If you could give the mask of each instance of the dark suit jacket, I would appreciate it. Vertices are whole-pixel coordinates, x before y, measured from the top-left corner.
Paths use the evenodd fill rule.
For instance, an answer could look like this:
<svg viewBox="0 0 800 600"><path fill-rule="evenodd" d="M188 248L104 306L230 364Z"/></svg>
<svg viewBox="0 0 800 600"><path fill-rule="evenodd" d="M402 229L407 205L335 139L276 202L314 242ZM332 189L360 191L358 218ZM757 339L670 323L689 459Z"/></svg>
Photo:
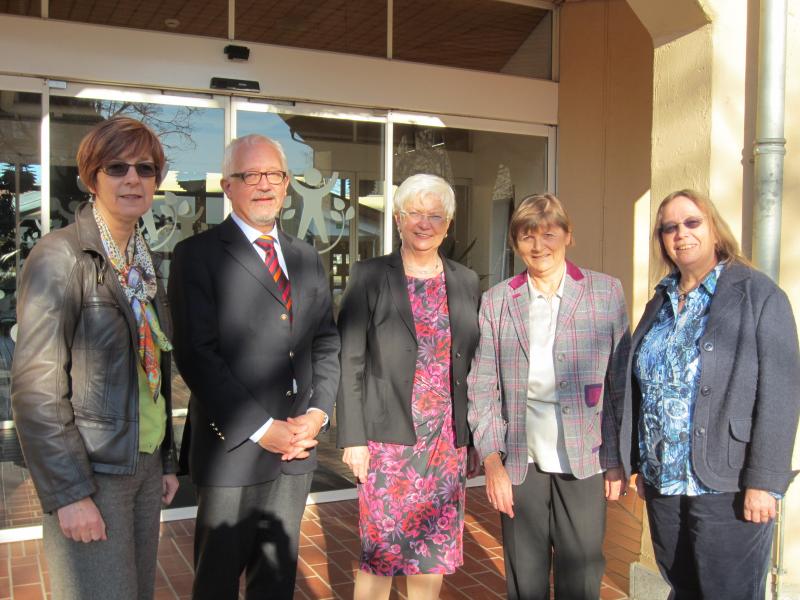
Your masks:
<svg viewBox="0 0 800 600"><path fill-rule="evenodd" d="M310 472L316 465L316 456L282 463L279 455L266 451L248 438L271 417L280 420L305 413L312 406L331 414L339 379L339 340L332 315L331 297L327 278L317 252L309 244L280 232L279 238L291 283L293 322L288 319L276 285L256 251L230 216L219 226L180 242L174 250L169 283L169 296L174 323L174 352L177 365L192 394L181 454L183 463L187 457L192 480L198 485L243 486L272 480L281 472L295 474ZM292 378L297 380L298 394L292 395Z"/></svg>
<svg viewBox="0 0 800 600"><path fill-rule="evenodd" d="M337 442L339 447L366 445L368 440L409 445L415 444L416 440L412 418L411 403L417 354L415 328L402 260L398 251L391 254L371 259L353 265L348 286L342 301L338 322L342 343L342 380L337 400ZM454 423L458 447L470 442L466 416L466 377L479 337L477 312L480 298L479 279L473 271L453 261L443 258L451 332L451 388L453 397Z"/></svg>
<svg viewBox="0 0 800 600"><path fill-rule="evenodd" d="M701 482L712 489L724 492L734 492L748 487L784 493L792 477L791 459L800 408L800 360L796 327L791 307L785 293L763 273L739 264L731 264L722 270L709 310L705 331L698 343L701 355L701 374L693 416L692 465ZM626 394L621 432L620 449L626 476L639 469L638 425L641 394L632 367L636 349L652 326L665 298L663 289L658 287L633 335L628 367L629 386Z"/></svg>

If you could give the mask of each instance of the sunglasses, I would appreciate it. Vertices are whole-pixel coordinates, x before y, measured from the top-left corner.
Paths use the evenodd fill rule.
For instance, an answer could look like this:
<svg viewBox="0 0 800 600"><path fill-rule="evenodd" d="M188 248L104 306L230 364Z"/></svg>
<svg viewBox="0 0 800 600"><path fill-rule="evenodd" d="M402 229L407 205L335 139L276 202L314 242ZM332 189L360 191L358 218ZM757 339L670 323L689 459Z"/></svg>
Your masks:
<svg viewBox="0 0 800 600"><path fill-rule="evenodd" d="M157 166L152 162L141 162L133 164L120 161L114 161L104 165L100 168L106 175L117 178L126 176L128 174L130 167L134 167L138 176L144 178L152 178L157 176Z"/></svg>
<svg viewBox="0 0 800 600"><path fill-rule="evenodd" d="M673 223L666 223L661 225L659 229L660 233L668 235L673 234L677 231L680 225L682 225L686 228L692 230L701 226L704 222L702 218L696 217L690 217L681 222Z"/></svg>

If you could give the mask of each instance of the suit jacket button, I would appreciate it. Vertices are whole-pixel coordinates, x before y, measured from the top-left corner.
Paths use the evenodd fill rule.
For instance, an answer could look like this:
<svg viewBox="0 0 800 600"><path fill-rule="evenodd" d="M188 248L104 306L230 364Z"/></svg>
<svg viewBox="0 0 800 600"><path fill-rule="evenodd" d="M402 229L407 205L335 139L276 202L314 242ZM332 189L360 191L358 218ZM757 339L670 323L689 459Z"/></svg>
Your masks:
<svg viewBox="0 0 800 600"><path fill-rule="evenodd" d="M460 352L456 352L456 358L461 358L461 354Z"/></svg>
<svg viewBox="0 0 800 600"><path fill-rule="evenodd" d="M460 380L456 380L456 386L460 386L461 384Z"/></svg>
<svg viewBox="0 0 800 600"><path fill-rule="evenodd" d="M559 353L557 359L559 362L563 362L565 359L566 358L564 353Z"/></svg>
<svg viewBox="0 0 800 600"><path fill-rule="evenodd" d="M293 351L289 351L289 357L292 358L294 357L294 353Z"/></svg>
<svg viewBox="0 0 800 600"><path fill-rule="evenodd" d="M704 396L708 396L711 392L711 387L706 385L701 388L701 394Z"/></svg>
<svg viewBox="0 0 800 600"><path fill-rule="evenodd" d="M292 393L292 391L291 390L287 390L285 395L287 396L285 397L291 397Z"/></svg>
<svg viewBox="0 0 800 600"><path fill-rule="evenodd" d="M701 437L705 434L705 430L704 427L699 427L695 430L695 434L699 437Z"/></svg>
<svg viewBox="0 0 800 600"><path fill-rule="evenodd" d="M559 388L562 389L566 389L568 385L566 381L561 381L559 384Z"/></svg>
<svg viewBox="0 0 800 600"><path fill-rule="evenodd" d="M280 319L284 321L288 319L288 315L285 313L284 313L280 315Z"/></svg>
<svg viewBox="0 0 800 600"><path fill-rule="evenodd" d="M562 408L562 412L565 414L569 414L570 412L570 407L566 406Z"/></svg>
<svg viewBox="0 0 800 600"><path fill-rule="evenodd" d="M713 343L711 342L705 342L703 345L703 349L708 352L709 352L713 351L714 347Z"/></svg>

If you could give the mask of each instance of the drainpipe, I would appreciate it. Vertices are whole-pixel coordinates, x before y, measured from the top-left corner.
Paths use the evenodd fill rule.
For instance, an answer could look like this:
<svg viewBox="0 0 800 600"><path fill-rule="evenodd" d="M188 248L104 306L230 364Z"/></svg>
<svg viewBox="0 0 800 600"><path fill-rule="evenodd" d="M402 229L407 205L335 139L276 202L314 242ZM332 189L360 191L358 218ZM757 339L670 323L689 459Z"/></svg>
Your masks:
<svg viewBox="0 0 800 600"><path fill-rule="evenodd" d="M755 200L753 226L753 260L756 266L777 282L779 275L780 238L781 234L781 203L783 179L783 165L785 152L784 121L786 43L787 0L761 0L760 18L756 137L754 148L754 162Z"/></svg>
<svg viewBox="0 0 800 600"><path fill-rule="evenodd" d="M753 261L757 267L777 282L779 278L780 245L781 237L781 210L785 145L784 132L787 0L761 0L760 11L756 137L754 145L754 165L755 199L753 225ZM785 523L784 500L779 500L778 505L777 530L773 548L774 558L772 599L777 600L781 597L782 580L784 573L784 551Z"/></svg>

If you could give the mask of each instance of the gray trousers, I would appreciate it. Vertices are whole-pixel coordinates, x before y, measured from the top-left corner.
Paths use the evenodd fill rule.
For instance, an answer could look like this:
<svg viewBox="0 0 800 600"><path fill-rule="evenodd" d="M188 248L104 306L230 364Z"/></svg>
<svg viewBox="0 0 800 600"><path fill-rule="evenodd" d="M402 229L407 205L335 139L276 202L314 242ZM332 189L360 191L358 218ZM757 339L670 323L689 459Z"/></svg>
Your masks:
<svg viewBox="0 0 800 600"><path fill-rule="evenodd" d="M550 600L550 572L552 556L556 600L598 600L605 563L602 548L606 522L606 506L603 474L598 474L585 479L577 479L571 475L551 474L540 471L534 464L530 464L525 481L518 486L512 486L515 518L501 515L508 593L509 600Z"/></svg>
<svg viewBox="0 0 800 600"><path fill-rule="evenodd" d="M150 454L140 453L136 474L129 476L94 474L98 490L92 497L104 520L108 540L86 543L72 541L64 536L60 528L57 513L45 514L43 518L44 549L49 569L53 600L151 600L153 596L159 534L159 520L162 490L162 463L160 451Z"/></svg>
<svg viewBox="0 0 800 600"><path fill-rule="evenodd" d="M245 487L228 487L204 486L198 487L198 509L196 521L194 549L195 577L192 595L193 600L237 600L240 574L246 572L246 600L282 599L291 600L294 593L301 522L314 472L303 475L280 475L272 481Z"/></svg>

